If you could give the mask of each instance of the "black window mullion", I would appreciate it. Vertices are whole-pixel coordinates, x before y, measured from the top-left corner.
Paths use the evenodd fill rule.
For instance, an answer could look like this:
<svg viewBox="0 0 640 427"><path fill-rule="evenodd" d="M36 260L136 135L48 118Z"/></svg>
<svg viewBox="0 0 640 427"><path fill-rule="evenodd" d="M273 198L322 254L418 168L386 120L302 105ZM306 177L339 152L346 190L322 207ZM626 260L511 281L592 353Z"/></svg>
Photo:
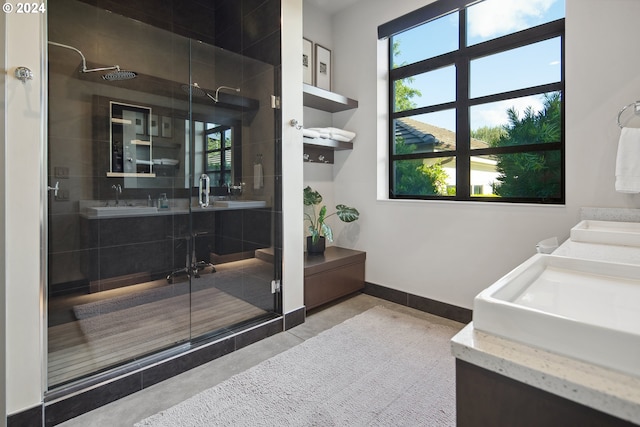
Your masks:
<svg viewBox="0 0 640 427"><path fill-rule="evenodd" d="M564 86L561 80L560 82L551 83L504 92L474 98L469 101L471 106L500 101L509 99L529 96L552 92L562 91Z"/></svg>
<svg viewBox="0 0 640 427"><path fill-rule="evenodd" d="M461 9L459 13L459 51L463 55L459 55L456 61L456 97L457 101L456 114L456 194L455 198L458 200L468 200L470 196L470 159L469 155L470 145L469 112L470 62L464 55L466 48L466 9Z"/></svg>
<svg viewBox="0 0 640 427"><path fill-rule="evenodd" d="M395 148L395 125L394 121L395 101L395 80L391 78L391 74L393 71L393 45L391 36L388 40L388 69L390 70L390 74L388 88L388 113L389 121L388 128L389 132L388 137L388 151L389 155L392 160L389 164L388 177L388 198L394 198L395 176L395 159L393 159Z"/></svg>

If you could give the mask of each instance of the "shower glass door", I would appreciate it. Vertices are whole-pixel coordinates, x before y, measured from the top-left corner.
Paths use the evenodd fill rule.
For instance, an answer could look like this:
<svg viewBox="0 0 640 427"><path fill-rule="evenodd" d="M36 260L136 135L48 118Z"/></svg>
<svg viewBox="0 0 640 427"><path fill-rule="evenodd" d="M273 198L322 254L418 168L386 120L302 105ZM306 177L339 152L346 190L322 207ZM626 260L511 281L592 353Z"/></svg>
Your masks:
<svg viewBox="0 0 640 427"><path fill-rule="evenodd" d="M276 64L264 58L255 58L218 47L213 39L185 37L185 31L166 31L181 20L160 4L154 16L140 15L123 1L113 1L108 11L81 0L56 0L48 4L48 119L48 175L59 190L50 194L48 206L48 335L48 389L52 389L94 378L96 374L118 371L162 354L175 354L203 341L219 338L278 315L279 297L270 291L280 269L274 210L279 198L276 183L275 115L269 101L274 92ZM211 17L218 11L212 4Z"/></svg>

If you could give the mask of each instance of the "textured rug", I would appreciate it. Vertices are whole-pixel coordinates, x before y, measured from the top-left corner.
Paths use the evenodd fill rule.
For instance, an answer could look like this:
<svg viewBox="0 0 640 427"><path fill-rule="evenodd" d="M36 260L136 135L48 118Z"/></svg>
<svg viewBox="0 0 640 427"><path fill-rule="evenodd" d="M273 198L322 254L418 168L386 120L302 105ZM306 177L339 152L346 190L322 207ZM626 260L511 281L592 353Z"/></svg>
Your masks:
<svg viewBox="0 0 640 427"><path fill-rule="evenodd" d="M134 427L153 426L252 426L455 426L455 384L454 359L451 355L449 340L459 329L434 323L381 307L375 307L336 326L177 405L139 422Z"/></svg>

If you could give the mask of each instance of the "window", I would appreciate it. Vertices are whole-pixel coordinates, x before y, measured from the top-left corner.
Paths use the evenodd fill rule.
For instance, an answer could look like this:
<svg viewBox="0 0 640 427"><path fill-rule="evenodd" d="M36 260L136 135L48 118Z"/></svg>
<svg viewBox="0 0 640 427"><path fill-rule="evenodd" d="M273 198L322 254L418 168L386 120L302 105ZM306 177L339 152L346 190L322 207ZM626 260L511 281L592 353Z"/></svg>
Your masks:
<svg viewBox="0 0 640 427"><path fill-rule="evenodd" d="M564 0L486 0L472 3L468 0L440 0L379 27L379 38L389 38L389 145L389 198L545 203L564 204Z"/></svg>
<svg viewBox="0 0 640 427"><path fill-rule="evenodd" d="M192 188L196 191L200 184L200 179L203 173L210 177L211 195L227 195L230 185L239 184L242 180L242 161L241 126L239 121L228 120L224 123L214 122L199 117L194 120L185 120L186 138L193 137L193 173L189 174L192 181Z"/></svg>
<svg viewBox="0 0 640 427"><path fill-rule="evenodd" d="M204 162L204 173L210 177L212 185L217 186L229 185L233 183L232 176L232 145L233 137L232 128L227 126L208 125L208 129L204 132L205 143Z"/></svg>

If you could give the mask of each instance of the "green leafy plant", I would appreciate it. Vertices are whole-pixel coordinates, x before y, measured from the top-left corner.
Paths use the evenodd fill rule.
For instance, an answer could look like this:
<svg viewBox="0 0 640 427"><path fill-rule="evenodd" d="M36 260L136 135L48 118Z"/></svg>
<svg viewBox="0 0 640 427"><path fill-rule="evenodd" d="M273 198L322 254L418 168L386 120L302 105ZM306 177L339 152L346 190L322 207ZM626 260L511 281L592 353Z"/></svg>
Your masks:
<svg viewBox="0 0 640 427"><path fill-rule="evenodd" d="M319 206L323 199L320 193L307 186L304 190L304 205L310 207L305 214L305 221L309 222L309 229L314 245L322 235L331 243L333 240L333 233L331 227L325 222L329 217L336 215L342 222L349 223L355 221L359 218L359 213L357 209L341 204L336 205L336 212L327 215L327 209L326 205Z"/></svg>

